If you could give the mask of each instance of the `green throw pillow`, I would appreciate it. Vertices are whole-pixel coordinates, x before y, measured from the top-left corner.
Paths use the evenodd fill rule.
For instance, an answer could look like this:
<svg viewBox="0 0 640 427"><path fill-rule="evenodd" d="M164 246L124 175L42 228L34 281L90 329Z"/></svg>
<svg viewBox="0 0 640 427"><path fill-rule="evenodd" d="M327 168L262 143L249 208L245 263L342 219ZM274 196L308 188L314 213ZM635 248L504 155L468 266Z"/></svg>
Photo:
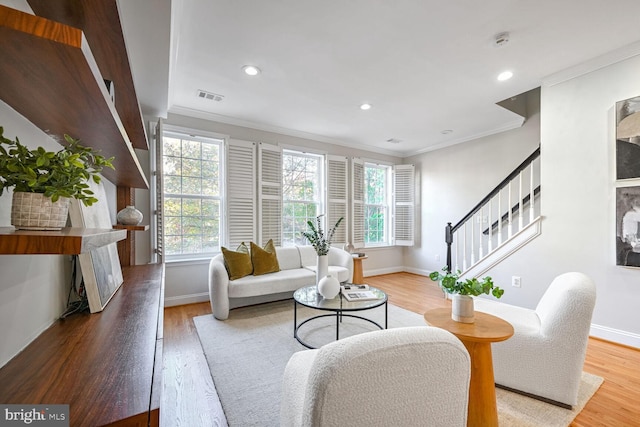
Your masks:
<svg viewBox="0 0 640 427"><path fill-rule="evenodd" d="M280 271L279 263L278 262L274 245L272 239L270 239L265 246L264 249L252 242L250 242L251 252L251 259L253 266L253 275L261 275Z"/></svg>
<svg viewBox="0 0 640 427"><path fill-rule="evenodd" d="M253 270L251 256L247 247L243 241L235 251L222 247L222 250L225 266L229 275L230 280L235 280L252 274Z"/></svg>

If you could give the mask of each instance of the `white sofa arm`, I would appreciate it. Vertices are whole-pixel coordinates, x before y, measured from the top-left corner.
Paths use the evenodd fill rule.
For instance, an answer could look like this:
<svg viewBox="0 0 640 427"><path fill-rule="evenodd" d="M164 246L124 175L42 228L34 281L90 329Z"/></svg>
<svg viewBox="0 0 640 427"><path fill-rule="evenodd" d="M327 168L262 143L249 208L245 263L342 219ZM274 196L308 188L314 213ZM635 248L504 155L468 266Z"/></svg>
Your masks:
<svg viewBox="0 0 640 427"><path fill-rule="evenodd" d="M215 318L222 320L227 320L229 313L229 298L228 293L229 279L228 274L224 265L224 261L222 255L219 255L211 259L209 267L209 279L208 283L209 287L209 295L212 312Z"/></svg>
<svg viewBox="0 0 640 427"><path fill-rule="evenodd" d="M351 282L353 278L353 259L352 255L348 252L339 248L331 247L329 251L329 266L340 266L349 269L349 277L347 282Z"/></svg>

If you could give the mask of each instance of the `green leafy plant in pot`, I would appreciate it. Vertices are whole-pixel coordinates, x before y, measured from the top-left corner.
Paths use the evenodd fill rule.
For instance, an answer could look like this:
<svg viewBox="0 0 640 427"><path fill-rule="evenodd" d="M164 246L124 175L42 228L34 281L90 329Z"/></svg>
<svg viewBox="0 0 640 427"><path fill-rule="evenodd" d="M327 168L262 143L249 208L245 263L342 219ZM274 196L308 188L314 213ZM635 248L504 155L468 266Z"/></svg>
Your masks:
<svg viewBox="0 0 640 427"><path fill-rule="evenodd" d="M57 152L50 152L41 147L30 149L20 143L19 139L12 140L4 137L2 127L0 127L0 195L8 188L14 188L11 212L11 222L17 229L48 230L60 230L66 223L70 198L81 200L87 207L97 202L88 183L90 179L97 183L101 182L100 173L105 166L113 169L112 158L105 158L96 151L89 147L82 146L78 140L66 135L64 137L67 145Z"/></svg>
<svg viewBox="0 0 640 427"><path fill-rule="evenodd" d="M452 318L457 321L465 323L473 323L474 319L473 297L484 294L493 296L499 299L504 294L504 290L494 284L492 278L488 276L481 279L473 278L461 280L459 276L461 274L460 269L453 273L448 271L446 267L442 269L443 273L436 271L432 272L429 276L432 281L439 281L441 286L444 291L452 295Z"/></svg>
<svg viewBox="0 0 640 427"><path fill-rule="evenodd" d="M336 230L344 219L342 216L325 236L325 234L322 228L322 223L321 218L325 215L323 214L316 217L315 225L312 220L306 221L310 231L303 231L301 233L309 242L314 248L317 254L316 277L316 285L328 274L328 255L332 240Z"/></svg>

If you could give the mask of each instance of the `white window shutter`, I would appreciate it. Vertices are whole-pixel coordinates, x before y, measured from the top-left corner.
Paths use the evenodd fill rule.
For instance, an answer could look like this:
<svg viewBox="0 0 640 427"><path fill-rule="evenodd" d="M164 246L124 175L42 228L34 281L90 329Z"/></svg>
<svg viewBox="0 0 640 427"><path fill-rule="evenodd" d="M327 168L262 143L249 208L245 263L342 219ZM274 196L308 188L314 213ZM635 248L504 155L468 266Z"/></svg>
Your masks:
<svg viewBox="0 0 640 427"><path fill-rule="evenodd" d="M393 238L392 243L398 246L414 246L415 216L415 169L414 165L395 165L393 173L393 212L392 216L393 220Z"/></svg>
<svg viewBox="0 0 640 427"><path fill-rule="evenodd" d="M365 246L364 237L364 182L364 161L360 159L354 158L352 161L352 186L351 190L352 200L352 244L357 248L361 248Z"/></svg>
<svg viewBox="0 0 640 427"><path fill-rule="evenodd" d="M155 209L152 216L152 242L153 251L152 256L152 262L160 263L164 263L164 238L163 207L164 197L163 174L163 126L162 121L160 118L155 126L154 141L153 148L155 152L155 167L153 171L153 178L151 182L152 189L151 190L152 194L155 194Z"/></svg>
<svg viewBox="0 0 640 427"><path fill-rule="evenodd" d="M256 186L256 167L257 163L256 144L252 142L232 139L228 141L226 170L227 170L227 202L228 209L226 219L228 234L228 245L233 251L242 242L256 241L256 219L257 215Z"/></svg>
<svg viewBox="0 0 640 427"><path fill-rule="evenodd" d="M326 228L331 229L341 217L344 218L341 224L334 234L333 245L340 247L347 243L348 239L348 189L348 165L346 157L327 155L326 161L327 163L327 192Z"/></svg>
<svg viewBox="0 0 640 427"><path fill-rule="evenodd" d="M259 239L259 244L264 245L269 239L273 239L274 246L282 246L282 150L280 147L268 144L260 143L258 153L259 153L258 164L258 191L259 203L258 207Z"/></svg>

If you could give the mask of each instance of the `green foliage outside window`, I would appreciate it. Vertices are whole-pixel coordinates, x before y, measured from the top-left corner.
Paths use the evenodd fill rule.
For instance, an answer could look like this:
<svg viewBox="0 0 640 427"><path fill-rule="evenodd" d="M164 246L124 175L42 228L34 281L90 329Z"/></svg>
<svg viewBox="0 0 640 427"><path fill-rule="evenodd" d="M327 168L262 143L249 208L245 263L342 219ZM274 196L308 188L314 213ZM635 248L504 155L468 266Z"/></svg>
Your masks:
<svg viewBox="0 0 640 427"><path fill-rule="evenodd" d="M221 148L220 144L196 139L187 139L165 136L163 147L164 209L164 234L166 253L172 255L211 253L220 249L220 152Z"/></svg>

